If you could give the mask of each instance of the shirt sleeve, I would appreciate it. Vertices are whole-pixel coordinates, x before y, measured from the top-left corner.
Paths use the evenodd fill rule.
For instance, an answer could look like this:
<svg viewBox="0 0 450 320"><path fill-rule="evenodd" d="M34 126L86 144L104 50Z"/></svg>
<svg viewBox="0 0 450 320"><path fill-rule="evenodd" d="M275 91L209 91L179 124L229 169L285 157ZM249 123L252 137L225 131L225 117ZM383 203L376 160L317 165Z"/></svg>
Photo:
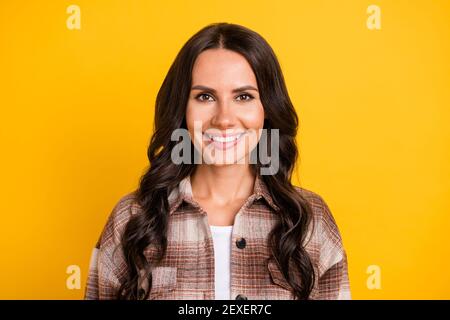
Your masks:
<svg viewBox="0 0 450 320"><path fill-rule="evenodd" d="M348 272L347 255L343 245L341 234L334 218L326 202L320 196L321 210L322 211L320 227L319 226L321 241L320 249L319 268L318 291L318 299L323 300L350 300L351 297Z"/></svg>
<svg viewBox="0 0 450 320"><path fill-rule="evenodd" d="M347 259L345 254L344 258L329 268L319 279L319 299L324 300L350 300L351 298L347 266Z"/></svg>
<svg viewBox="0 0 450 320"><path fill-rule="evenodd" d="M89 269L86 285L84 300L100 300L117 299L117 295L121 284L127 274L127 267L123 252L121 245L121 236L128 221L131 215L131 204L134 197L127 195L120 199L113 209L101 234L91 254Z"/></svg>

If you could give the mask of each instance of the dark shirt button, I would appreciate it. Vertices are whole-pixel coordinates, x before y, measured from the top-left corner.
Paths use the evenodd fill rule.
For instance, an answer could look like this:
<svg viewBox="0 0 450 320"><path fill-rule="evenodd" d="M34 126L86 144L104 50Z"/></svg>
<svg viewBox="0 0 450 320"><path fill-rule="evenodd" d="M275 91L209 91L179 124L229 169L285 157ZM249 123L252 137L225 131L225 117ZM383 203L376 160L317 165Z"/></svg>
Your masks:
<svg viewBox="0 0 450 320"><path fill-rule="evenodd" d="M241 238L237 240L236 241L236 246L240 249L241 249L245 248L246 244L246 242L245 238Z"/></svg>
<svg viewBox="0 0 450 320"><path fill-rule="evenodd" d="M146 291L145 293L145 291L142 287L140 290L139 288L138 295L138 300L140 300L144 299Z"/></svg>
<svg viewBox="0 0 450 320"><path fill-rule="evenodd" d="M248 300L248 298L244 295L238 294L235 299L236 300Z"/></svg>

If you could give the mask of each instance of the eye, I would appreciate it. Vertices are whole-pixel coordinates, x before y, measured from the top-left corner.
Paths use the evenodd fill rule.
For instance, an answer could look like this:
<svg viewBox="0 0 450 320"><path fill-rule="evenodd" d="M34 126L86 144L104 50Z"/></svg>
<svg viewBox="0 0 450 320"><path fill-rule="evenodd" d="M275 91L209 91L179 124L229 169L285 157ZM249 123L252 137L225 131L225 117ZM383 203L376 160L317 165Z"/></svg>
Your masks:
<svg viewBox="0 0 450 320"><path fill-rule="evenodd" d="M252 95L245 93L241 94L236 98L239 101L249 101L253 99L254 97Z"/></svg>
<svg viewBox="0 0 450 320"><path fill-rule="evenodd" d="M196 98L197 100L202 101L214 101L213 97L209 94L205 93L202 93L196 96Z"/></svg>

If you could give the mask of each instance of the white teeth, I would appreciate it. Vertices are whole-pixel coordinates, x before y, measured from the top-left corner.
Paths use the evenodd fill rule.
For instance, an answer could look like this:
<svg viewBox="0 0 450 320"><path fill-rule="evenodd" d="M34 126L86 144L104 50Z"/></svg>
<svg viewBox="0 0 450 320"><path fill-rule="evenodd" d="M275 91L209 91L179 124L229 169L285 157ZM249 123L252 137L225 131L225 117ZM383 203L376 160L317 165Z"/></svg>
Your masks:
<svg viewBox="0 0 450 320"><path fill-rule="evenodd" d="M222 143L226 143L234 141L239 139L243 134L244 133L240 133L240 134L233 136L224 137L222 136L212 136L208 135L208 137L212 140L216 142Z"/></svg>

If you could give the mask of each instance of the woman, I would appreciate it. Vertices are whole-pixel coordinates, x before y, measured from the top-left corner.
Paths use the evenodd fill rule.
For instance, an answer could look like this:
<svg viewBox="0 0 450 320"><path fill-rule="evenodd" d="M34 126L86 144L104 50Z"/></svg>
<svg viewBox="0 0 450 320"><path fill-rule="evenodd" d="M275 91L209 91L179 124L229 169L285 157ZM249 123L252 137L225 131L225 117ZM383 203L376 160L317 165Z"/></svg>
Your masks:
<svg viewBox="0 0 450 320"><path fill-rule="evenodd" d="M290 183L292 172L297 159L296 136L298 124L297 116L289 97L277 58L268 43L258 34L244 27L232 24L220 23L207 26L191 37L181 50L169 70L156 99L155 130L148 149L149 169L141 179L139 188L121 199L114 208L93 252L85 299L350 299L346 255L337 226L327 205L319 195ZM181 142L180 130L186 130L190 139L187 149ZM270 156L265 156L260 150L269 150Z"/></svg>

